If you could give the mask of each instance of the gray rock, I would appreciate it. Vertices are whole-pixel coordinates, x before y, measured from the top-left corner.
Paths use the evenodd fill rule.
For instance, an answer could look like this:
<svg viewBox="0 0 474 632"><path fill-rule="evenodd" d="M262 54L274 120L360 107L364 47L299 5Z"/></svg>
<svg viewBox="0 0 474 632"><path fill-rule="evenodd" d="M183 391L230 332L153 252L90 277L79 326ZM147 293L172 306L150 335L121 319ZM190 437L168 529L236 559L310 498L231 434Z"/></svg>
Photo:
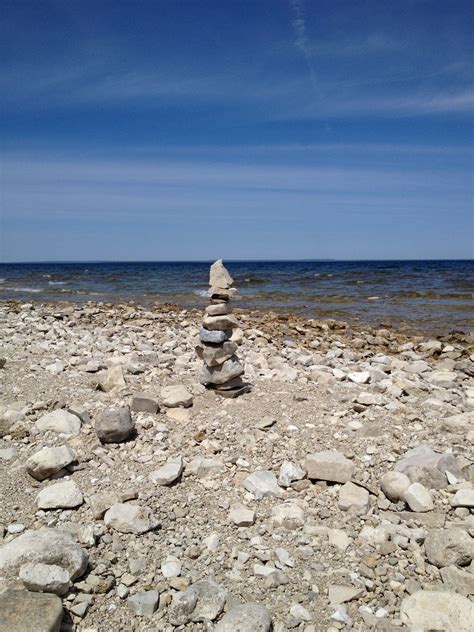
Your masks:
<svg viewBox="0 0 474 632"><path fill-rule="evenodd" d="M47 447L43 448L38 452L27 459L26 464L26 471L34 478L41 481L53 475L57 475L62 472L65 468L76 460L76 454L72 449L66 446L60 446L56 447Z"/></svg>
<svg viewBox="0 0 474 632"><path fill-rule="evenodd" d="M443 420L442 424L444 429L454 433L462 433L468 430L474 426L474 411L467 411L469 412L460 413L452 415L447 418Z"/></svg>
<svg viewBox="0 0 474 632"><path fill-rule="evenodd" d="M315 480L322 480L334 482L344 483L350 480L354 469L354 463L336 451L330 450L320 452L308 455L305 462L305 466L308 478Z"/></svg>
<svg viewBox="0 0 474 632"><path fill-rule="evenodd" d="M207 315L203 321L203 327L208 330L213 331L225 331L232 330L238 327L238 321L233 315L228 314L224 315L213 316Z"/></svg>
<svg viewBox="0 0 474 632"><path fill-rule="evenodd" d="M256 516L255 511L247 507L241 503L235 503L231 508L229 514L229 518L231 522L240 527L248 527L254 524Z"/></svg>
<svg viewBox="0 0 474 632"><path fill-rule="evenodd" d="M6 572L17 573L21 566L27 562L59 566L68 572L72 580L84 574L88 561L87 555L68 532L58 529L42 528L38 530L28 530L0 548L0 569Z"/></svg>
<svg viewBox="0 0 474 632"><path fill-rule="evenodd" d="M266 607L257 603L246 603L248 604L239 605L231 609L216 626L215 632L270 632L272 623L270 615Z"/></svg>
<svg viewBox="0 0 474 632"><path fill-rule="evenodd" d="M159 408L158 400L151 394L141 392L133 394L131 405L131 410L135 412L144 412L152 414L156 414L158 412Z"/></svg>
<svg viewBox="0 0 474 632"><path fill-rule="evenodd" d="M434 507L433 500L429 491L424 486L419 483L412 483L405 492L404 497L405 502L406 502L411 510L415 512L424 512L431 511Z"/></svg>
<svg viewBox="0 0 474 632"><path fill-rule="evenodd" d="M405 472L412 483L420 483L428 489L443 489L449 484L445 474L436 467L430 466L413 466L406 469Z"/></svg>
<svg viewBox="0 0 474 632"><path fill-rule="evenodd" d="M228 331L210 331L201 326L200 333L200 340L204 343L208 343L219 344L229 340L232 335L232 330Z"/></svg>
<svg viewBox="0 0 474 632"><path fill-rule="evenodd" d="M205 310L208 315L212 316L216 316L225 315L230 313L230 308L229 303L225 302L217 303L208 305Z"/></svg>
<svg viewBox="0 0 474 632"><path fill-rule="evenodd" d="M281 486L285 487L289 487L292 482L298 481L303 479L306 474L304 470L297 465L288 461L284 461L280 467L278 482Z"/></svg>
<svg viewBox="0 0 474 632"><path fill-rule="evenodd" d="M50 486L41 490L36 497L37 506L41 509L74 508L80 506L83 502L83 496L79 488L75 482L71 480L51 484Z"/></svg>
<svg viewBox="0 0 474 632"><path fill-rule="evenodd" d="M35 592L42 592L53 593L59 595L63 595L67 593L70 585L70 576L68 571L59 566L39 563L27 563L22 565L19 572L19 576L23 583L26 589Z"/></svg>
<svg viewBox="0 0 474 632"><path fill-rule="evenodd" d="M130 609L142 616L149 617L153 616L154 612L157 610L159 601L159 593L154 590L150 590L133 594L128 598L127 603Z"/></svg>
<svg viewBox="0 0 474 632"><path fill-rule="evenodd" d="M130 410L127 406L123 407L107 410L100 414L95 423L95 430L99 440L103 443L117 443L125 441L131 437L134 431L134 424L131 417Z"/></svg>
<svg viewBox="0 0 474 632"><path fill-rule="evenodd" d="M446 589L467 596L474 595L474 573L464 570L452 565L440 569L441 576Z"/></svg>
<svg viewBox="0 0 474 632"><path fill-rule="evenodd" d="M283 495L283 491L281 487L279 487L277 480L273 472L266 470L259 470L246 477L244 484L245 489L254 495L257 500L271 496L280 497Z"/></svg>
<svg viewBox="0 0 474 632"><path fill-rule="evenodd" d="M271 514L271 521L280 526L282 526L288 529L299 529L304 522L305 516L303 509L299 505L292 501L290 501L279 505L273 506Z"/></svg>
<svg viewBox="0 0 474 632"><path fill-rule="evenodd" d="M75 436L79 435L81 427L81 421L79 417L63 409L58 409L44 415L37 420L35 424L35 427L38 432L45 432L50 431L68 436Z"/></svg>
<svg viewBox="0 0 474 632"><path fill-rule="evenodd" d="M93 494L88 498L88 502L90 506L93 515L95 519L101 519L109 508L114 504L119 502L119 498L117 494L113 492L100 492Z"/></svg>
<svg viewBox="0 0 474 632"><path fill-rule="evenodd" d="M397 502L404 499L405 493L411 483L411 482L407 475L401 472L396 471L392 471L386 473L383 477L381 483L381 488L386 497L393 502Z"/></svg>
<svg viewBox="0 0 474 632"><path fill-rule="evenodd" d="M438 529L430 530L425 539L425 551L428 561L439 568L452 565L461 566L468 566L473 558L474 554L474 541L467 532L460 528L456 527L445 529Z"/></svg>
<svg viewBox="0 0 474 632"><path fill-rule="evenodd" d="M59 632L63 616L62 600L56 595L52 594L45 594L20 590L7 589L0 594L0 631L5 632Z"/></svg>
<svg viewBox="0 0 474 632"><path fill-rule="evenodd" d="M336 606L336 605L348 602L358 598L364 594L364 588L358 587L332 584L328 586L329 599L331 606Z"/></svg>
<svg viewBox="0 0 474 632"><path fill-rule="evenodd" d="M160 394L163 405L169 408L183 407L187 408L193 405L193 397L183 385L174 385L172 386L167 386L162 388Z"/></svg>
<svg viewBox="0 0 474 632"><path fill-rule="evenodd" d="M105 525L110 527L122 533L128 533L141 534L154 529L158 526L158 522L149 507L143 507L126 503L116 503L105 513L104 518Z"/></svg>
<svg viewBox="0 0 474 632"><path fill-rule="evenodd" d="M174 625L182 625L191 621L195 622L202 621L212 621L216 619L223 610L225 605L227 595L226 591L214 582L210 580L204 579L193 584L183 593L176 593L173 597L170 616L171 620Z"/></svg>
<svg viewBox="0 0 474 632"><path fill-rule="evenodd" d="M213 384L217 385L224 384L237 377L238 377L244 373L244 368L241 364L237 356L234 355L230 358L218 366L210 367L204 366L201 371L200 378L200 382L203 384Z"/></svg>
<svg viewBox="0 0 474 632"><path fill-rule="evenodd" d="M361 515L367 512L369 503L369 493L366 489L352 483L349 481L342 485L339 491L339 496L338 505L341 510L348 511Z"/></svg>
<svg viewBox="0 0 474 632"><path fill-rule="evenodd" d="M157 485L163 486L172 484L175 481L180 477L183 470L183 460L181 456L171 458L161 467L150 473L149 478Z"/></svg>
<svg viewBox="0 0 474 632"><path fill-rule="evenodd" d="M217 473L225 468L223 461L215 458L207 458L198 456L193 459L190 464L186 467L186 471L197 476L199 478L208 478L216 475Z"/></svg>
<svg viewBox="0 0 474 632"><path fill-rule="evenodd" d="M396 463L394 470L401 472L406 473L409 468L414 467L421 467L425 466L432 467L436 467L439 459L441 455L434 452L428 444L422 443L416 447L407 451L402 459Z"/></svg>
<svg viewBox="0 0 474 632"><path fill-rule="evenodd" d="M453 497L451 501L451 507L461 507L474 508L474 489L469 489L459 489Z"/></svg>
<svg viewBox="0 0 474 632"><path fill-rule="evenodd" d="M17 457L18 452L16 448L14 447L10 447L8 448L4 448L0 449L0 461L8 461L12 460Z"/></svg>
<svg viewBox="0 0 474 632"><path fill-rule="evenodd" d="M420 590L406 598L401 602L400 613L402 622L408 625L411 632L427 632L441 629L445 632L472 632L472 623L474 619L474 605L467 598L452 592Z"/></svg>
<svg viewBox="0 0 474 632"><path fill-rule="evenodd" d="M196 346L196 352L199 358L208 366L218 366L233 356L238 347L236 343L229 341L227 341L218 346L201 343Z"/></svg>
<svg viewBox="0 0 474 632"><path fill-rule="evenodd" d="M229 289L233 284L233 279L224 265L222 259L218 259L212 264L210 268L209 285L212 287L224 289Z"/></svg>

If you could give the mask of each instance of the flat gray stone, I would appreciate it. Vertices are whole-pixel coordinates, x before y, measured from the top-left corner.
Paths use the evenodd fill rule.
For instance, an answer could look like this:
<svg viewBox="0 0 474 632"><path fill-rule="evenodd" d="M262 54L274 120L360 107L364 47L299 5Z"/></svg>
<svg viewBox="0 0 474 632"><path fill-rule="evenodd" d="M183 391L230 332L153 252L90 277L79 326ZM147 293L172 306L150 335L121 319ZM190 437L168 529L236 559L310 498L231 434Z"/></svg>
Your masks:
<svg viewBox="0 0 474 632"><path fill-rule="evenodd" d="M80 506L83 502L83 496L79 488L75 482L71 480L55 483L41 490L36 497L36 501L38 508L43 509L74 508Z"/></svg>
<svg viewBox="0 0 474 632"><path fill-rule="evenodd" d="M244 373L244 368L237 356L234 355L230 358L218 366L208 367L204 366L201 371L200 378L200 382L205 385L209 384L214 385L222 385L238 377Z"/></svg>
<svg viewBox="0 0 474 632"><path fill-rule="evenodd" d="M265 606L257 603L246 603L248 604L239 605L231 609L216 626L215 632L270 632L272 623L270 614Z"/></svg>
<svg viewBox="0 0 474 632"><path fill-rule="evenodd" d="M408 625L411 632L425 632L439 630L446 632L472 632L472 623L474 619L474 605L467 598L453 592L441 591L420 590L406 598L401 602L400 613L402 622Z"/></svg>
<svg viewBox="0 0 474 632"><path fill-rule="evenodd" d="M297 465L291 462L285 461L280 467L278 482L281 486L285 487L289 487L292 482L298 481L303 479L306 474L304 470Z"/></svg>
<svg viewBox="0 0 474 632"><path fill-rule="evenodd" d="M457 566L452 565L440 569L440 573L445 587L448 590L467 596L474 595L474 574L466 570L457 567Z"/></svg>
<svg viewBox="0 0 474 632"><path fill-rule="evenodd" d="M129 608L139 615L151 618L158 607L159 599L159 593L153 590L136 593L130 596L127 601Z"/></svg>
<svg viewBox="0 0 474 632"><path fill-rule="evenodd" d="M260 470L254 472L245 478L244 483L245 489L254 495L257 500L270 496L279 497L283 496L283 489L279 486L274 473L268 470Z"/></svg>
<svg viewBox="0 0 474 632"><path fill-rule="evenodd" d="M143 507L127 503L116 503L105 513L104 518L105 525L110 527L122 533L128 533L141 534L154 529L158 526L158 522L149 507Z"/></svg>
<svg viewBox="0 0 474 632"><path fill-rule="evenodd" d="M248 527L254 524L256 516L255 511L247 507L241 503L237 503L232 505L230 509L229 516L230 521L237 526L242 527Z"/></svg>
<svg viewBox="0 0 474 632"><path fill-rule="evenodd" d="M200 331L200 340L205 343L210 343L219 344L229 340L232 335L232 330L228 331L210 331L201 326Z"/></svg>
<svg viewBox="0 0 474 632"><path fill-rule="evenodd" d="M157 485L164 486L169 485L176 481L180 477L183 470L183 460L181 456L171 458L162 466L156 470L150 473L149 478Z"/></svg>
<svg viewBox="0 0 474 632"><path fill-rule="evenodd" d="M213 331L225 331L232 330L238 327L238 321L233 315L229 314L221 315L214 316L206 315L203 321L203 327L208 330Z"/></svg>
<svg viewBox="0 0 474 632"><path fill-rule="evenodd" d="M169 408L182 407L187 408L193 405L193 395L182 385L173 385L164 387L160 390L160 395L163 405Z"/></svg>
<svg viewBox="0 0 474 632"><path fill-rule="evenodd" d="M339 452L331 450L327 450L321 452L308 455L305 462L305 466L308 478L315 480L323 480L333 482L345 483L350 480L355 467L353 462L346 458Z"/></svg>
<svg viewBox="0 0 474 632"><path fill-rule="evenodd" d="M63 615L63 611L61 599L57 595L32 592L21 590L8 589L0 594L0 632L59 632Z"/></svg>
<svg viewBox="0 0 474 632"><path fill-rule="evenodd" d="M451 501L451 507L461 507L474 508L474 489L469 489L461 489L456 492Z"/></svg>
<svg viewBox="0 0 474 632"><path fill-rule="evenodd" d="M131 410L135 412L144 412L152 414L156 414L159 410L159 406L157 398L152 394L141 392L135 393L132 397Z"/></svg>

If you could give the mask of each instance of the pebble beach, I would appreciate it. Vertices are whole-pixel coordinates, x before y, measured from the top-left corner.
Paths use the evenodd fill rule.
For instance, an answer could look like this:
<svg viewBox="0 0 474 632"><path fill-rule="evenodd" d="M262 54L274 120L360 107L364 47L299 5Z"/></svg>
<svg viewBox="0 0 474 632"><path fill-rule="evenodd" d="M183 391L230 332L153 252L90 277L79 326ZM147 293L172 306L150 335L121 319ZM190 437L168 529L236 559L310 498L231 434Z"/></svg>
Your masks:
<svg viewBox="0 0 474 632"><path fill-rule="evenodd" d="M196 353L204 310L160 304L4 300L0 305L0 588L0 631L14 630L9 621L24 617L23 630L29 629L39 608L44 630L151 632L179 630L229 632L236 631L440 630L470 632L474 619L474 336L466 331L408 333L390 325L378 326L249 307L234 309L232 343L248 387L236 398L223 397L200 382L203 361Z"/></svg>

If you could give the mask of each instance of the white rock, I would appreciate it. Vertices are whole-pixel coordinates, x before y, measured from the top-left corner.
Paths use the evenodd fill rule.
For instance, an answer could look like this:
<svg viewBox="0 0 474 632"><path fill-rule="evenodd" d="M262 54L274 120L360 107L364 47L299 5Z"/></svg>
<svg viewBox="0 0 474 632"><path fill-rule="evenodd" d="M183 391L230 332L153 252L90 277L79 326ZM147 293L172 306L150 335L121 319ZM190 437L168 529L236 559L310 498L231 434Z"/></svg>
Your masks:
<svg viewBox="0 0 474 632"><path fill-rule="evenodd" d="M161 571L164 577L167 578L178 577L181 573L181 564L177 559L173 558L174 559L168 559L161 563Z"/></svg>
<svg viewBox="0 0 474 632"><path fill-rule="evenodd" d="M216 626L215 632L270 632L272 622L269 612L263 605L256 603L247 603L235 607L230 610Z"/></svg>
<svg viewBox="0 0 474 632"><path fill-rule="evenodd" d="M174 385L172 386L167 386L162 388L160 394L163 405L170 408L182 407L187 408L193 405L193 397L186 388L184 385Z"/></svg>
<svg viewBox="0 0 474 632"><path fill-rule="evenodd" d="M66 446L59 446L57 447L45 447L30 457L26 462L26 470L31 476L38 480L43 480L53 475L58 474L66 467L76 460L76 454L72 449Z"/></svg>
<svg viewBox="0 0 474 632"><path fill-rule="evenodd" d="M404 499L405 494L411 483L410 479L404 473L396 471L387 472L387 473L382 477L381 486L383 492L388 499L393 502L397 502Z"/></svg>
<svg viewBox="0 0 474 632"><path fill-rule="evenodd" d="M42 528L38 530L28 530L13 540L4 545L0 549L0 570L5 571L17 572L23 564L30 562L59 566L67 571L72 579L79 577L83 574L87 566L88 560L87 555L76 542L74 538L67 532L59 529Z"/></svg>
<svg viewBox="0 0 474 632"><path fill-rule="evenodd" d="M459 489L454 496L451 501L451 506L456 507L463 507L474 508L474 489L470 489L466 488L467 489Z"/></svg>
<svg viewBox="0 0 474 632"><path fill-rule="evenodd" d="M70 583L70 576L68 571L57 565L38 563L27 563L22 565L19 572L19 576L23 583L26 589L35 592L42 592L53 593L59 595L65 594L68 590Z"/></svg>
<svg viewBox="0 0 474 632"><path fill-rule="evenodd" d="M99 383L100 386L105 392L116 391L120 390L126 386L126 383L123 372L123 369L121 365L116 365L103 372L100 374Z"/></svg>
<svg viewBox="0 0 474 632"><path fill-rule="evenodd" d="M55 483L41 490L36 497L37 506L41 509L74 508L80 506L83 502L83 496L79 488L75 482L71 480Z"/></svg>
<svg viewBox="0 0 474 632"><path fill-rule="evenodd" d="M431 511L434 507L433 500L429 491L420 483L412 483L405 492L404 497L405 502L406 502L411 510L417 512L424 512Z"/></svg>
<svg viewBox="0 0 474 632"><path fill-rule="evenodd" d="M143 507L126 503L116 503L105 513L104 520L105 524L122 533L128 533L141 534L156 528L158 526L158 522L149 507Z"/></svg>
<svg viewBox="0 0 474 632"><path fill-rule="evenodd" d="M290 501L273 507L271 514L271 520L279 526L284 526L287 528L294 529L299 527L304 523L305 515L302 508L294 502Z"/></svg>
<svg viewBox="0 0 474 632"><path fill-rule="evenodd" d="M339 452L331 450L328 450L308 455L305 462L305 467L307 472L308 478L315 480L324 480L334 482L344 483L351 479L354 468L354 463L345 457Z"/></svg>
<svg viewBox="0 0 474 632"><path fill-rule="evenodd" d="M365 384L369 382L371 376L369 372L367 371L363 371L361 372L352 372L347 374L347 378L351 381L358 384Z"/></svg>
<svg viewBox="0 0 474 632"><path fill-rule="evenodd" d="M453 592L442 591L420 590L406 598L401 602L400 613L402 621L410 627L411 632L427 632L437 630L441 630L445 632L472 632L472 624L474 620L474 603L470 602L467 598Z"/></svg>
<svg viewBox="0 0 474 632"><path fill-rule="evenodd" d="M35 422L35 427L38 432L45 432L50 431L68 436L75 436L79 435L81 427L81 421L79 417L63 409L58 409L44 415Z"/></svg>
<svg viewBox="0 0 474 632"><path fill-rule="evenodd" d="M353 512L359 514L363 514L367 512L369 503L369 493L366 489L352 483L349 481L340 487L338 505L341 510Z"/></svg>
<svg viewBox="0 0 474 632"><path fill-rule="evenodd" d="M249 475L244 481L244 486L246 490L253 494L256 499L259 500L265 497L272 496L279 497L283 495L283 490L278 485L275 475L270 470L259 470Z"/></svg>
<svg viewBox="0 0 474 632"><path fill-rule="evenodd" d="M278 482L281 486L285 487L289 487L292 482L302 480L305 476L305 471L297 465L288 461L284 461L280 467Z"/></svg>
<svg viewBox="0 0 474 632"><path fill-rule="evenodd" d="M161 467L150 473L149 478L157 485L163 486L172 484L175 481L180 477L183 470L183 460L181 456L171 458Z"/></svg>
<svg viewBox="0 0 474 632"><path fill-rule="evenodd" d="M210 269L209 284L211 287L223 289L229 289L233 284L233 279L224 265L222 259L218 259L211 265Z"/></svg>
<svg viewBox="0 0 474 632"><path fill-rule="evenodd" d="M240 503L235 503L231 508L229 514L229 518L231 522L240 527L247 527L253 525L255 521L256 515L255 511L251 509Z"/></svg>

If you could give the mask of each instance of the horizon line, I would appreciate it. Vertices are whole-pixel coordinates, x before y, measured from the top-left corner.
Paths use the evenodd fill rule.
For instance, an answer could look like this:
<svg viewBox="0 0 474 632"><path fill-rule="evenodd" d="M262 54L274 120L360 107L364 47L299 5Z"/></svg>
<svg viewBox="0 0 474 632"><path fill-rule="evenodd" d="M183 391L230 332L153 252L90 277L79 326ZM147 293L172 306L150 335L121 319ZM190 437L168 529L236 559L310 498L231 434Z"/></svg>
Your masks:
<svg viewBox="0 0 474 632"><path fill-rule="evenodd" d="M474 257L471 258L462 257L458 258L423 258L419 259L409 258L363 258L359 259L349 258L324 258L320 259L316 258L292 258L276 259L270 258L252 259L241 259L227 258L224 260L230 263L235 263L292 262L398 262L402 261L409 262L436 262L447 261L445 262L458 261L474 261ZM54 260L10 261L0 261L0 265L55 264L99 264L114 263L118 264L129 263L208 263L217 260L212 258L210 259L171 259L155 260L151 259L137 260L99 259L101 260Z"/></svg>

